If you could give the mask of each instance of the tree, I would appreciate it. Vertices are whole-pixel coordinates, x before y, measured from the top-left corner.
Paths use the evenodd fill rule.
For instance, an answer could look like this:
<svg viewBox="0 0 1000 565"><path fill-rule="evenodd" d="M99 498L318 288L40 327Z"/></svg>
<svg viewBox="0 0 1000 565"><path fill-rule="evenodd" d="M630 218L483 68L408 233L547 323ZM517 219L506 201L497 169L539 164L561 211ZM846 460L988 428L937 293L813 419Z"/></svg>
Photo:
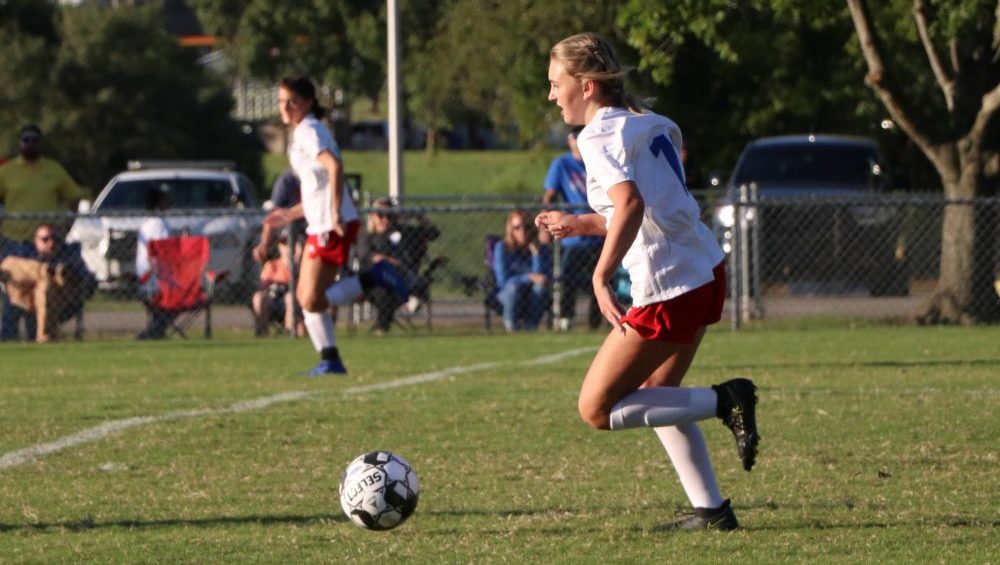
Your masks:
<svg viewBox="0 0 1000 565"><path fill-rule="evenodd" d="M896 123L930 160L940 177L946 198L960 200L995 195L1000 174L1000 121L996 117L1000 103L1000 1L986 0L893 1L873 11L865 0L847 0L860 46L869 71L865 78ZM978 216L972 206L954 205L944 208L940 276L934 295L921 307L918 317L924 323L968 323L983 319L1000 319L991 287L995 267L995 214L990 217L984 211ZM900 60L910 58L921 49L926 57L923 69L907 68ZM900 34L887 23L912 20L909 34ZM935 86L939 95L929 106L923 103L929 86ZM994 304L992 311L974 311L973 304ZM922 80L912 81L912 73L921 72ZM908 7L911 18L902 17Z"/></svg>
<svg viewBox="0 0 1000 565"><path fill-rule="evenodd" d="M307 75L319 84L339 88L350 97L359 96L377 98L384 84L385 53L385 27L384 2L372 0L290 0L282 3L279 10L272 0L235 1L231 0L189 0L207 31L221 37L225 50L236 63L238 76L274 82L286 75Z"/></svg>
<svg viewBox="0 0 1000 565"><path fill-rule="evenodd" d="M690 154L706 169L691 175L731 169L744 145L757 137L779 134L833 131L875 136L885 145L894 142L877 127L884 115L868 92L854 78L859 71L859 63L844 51L852 43L851 26L844 7L827 2L807 2L800 0L712 0L675 2L668 5L656 0L629 0L617 19L629 44L640 54L638 70L652 79L646 94L654 94L653 108L673 117L683 129Z"/></svg>
<svg viewBox="0 0 1000 565"><path fill-rule="evenodd" d="M0 158L16 152L16 131L26 122L39 120L44 99L40 94L49 89L47 73L54 59L59 40L55 22L56 7L53 2L41 2L37 0L8 0L0 3L0 44L4 45L4 63L0 67L0 147Z"/></svg>
<svg viewBox="0 0 1000 565"><path fill-rule="evenodd" d="M429 39L408 55L407 76L410 109L419 120L433 128L451 127L462 121L483 120L502 128L515 123L514 132L500 131L510 141L532 143L544 138L556 119L552 104L546 100L548 51L555 42L571 34L586 30L596 31L614 38L613 15L620 1L590 3L536 2L529 0L451 0L440 5L441 18Z"/></svg>
<svg viewBox="0 0 1000 565"><path fill-rule="evenodd" d="M234 103L226 83L197 65L193 53L178 46L176 40L166 32L157 6L146 7L106 10L90 7L66 8L50 14L58 38L24 34L17 35L0 76L15 70L10 81L0 81L0 98L17 110L22 121L37 121L47 133L47 151L55 156L81 184L96 189L125 167L127 160L138 158L232 160L258 184L262 176L260 148L250 144L230 115ZM20 122L14 123L0 113L4 137L12 139Z"/></svg>

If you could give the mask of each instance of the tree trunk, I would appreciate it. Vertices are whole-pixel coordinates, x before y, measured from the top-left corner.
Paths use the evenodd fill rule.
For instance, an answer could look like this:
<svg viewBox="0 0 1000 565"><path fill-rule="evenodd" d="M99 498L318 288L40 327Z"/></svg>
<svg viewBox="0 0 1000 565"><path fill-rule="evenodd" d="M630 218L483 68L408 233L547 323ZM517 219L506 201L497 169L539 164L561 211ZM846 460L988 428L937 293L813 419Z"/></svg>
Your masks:
<svg viewBox="0 0 1000 565"><path fill-rule="evenodd" d="M428 155L432 155L436 153L437 145L438 133L436 128L430 127L426 129L425 138L425 150Z"/></svg>
<svg viewBox="0 0 1000 565"><path fill-rule="evenodd" d="M977 240L977 209L972 203L946 204L943 215L939 280L932 295L917 311L917 321L922 324L956 324L969 325L981 321L979 314L985 314L989 310L977 308L977 302L990 299L985 291L987 277L982 276L983 269L991 269L985 264L990 253L976 253L977 243L981 246L990 246L987 235L993 232L989 225L979 226L983 232ZM979 189L978 183L985 182L979 154L970 150L968 143L960 143L958 149L959 170L945 171L940 170L946 160L939 160L935 162L945 183L944 194L947 199L968 200L986 191Z"/></svg>

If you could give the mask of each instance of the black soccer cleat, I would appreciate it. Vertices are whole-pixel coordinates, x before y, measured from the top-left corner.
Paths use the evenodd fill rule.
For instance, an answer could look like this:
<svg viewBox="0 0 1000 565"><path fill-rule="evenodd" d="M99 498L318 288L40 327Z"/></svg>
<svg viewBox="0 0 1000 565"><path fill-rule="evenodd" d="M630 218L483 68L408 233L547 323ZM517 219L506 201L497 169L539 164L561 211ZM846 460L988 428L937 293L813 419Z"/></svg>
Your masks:
<svg viewBox="0 0 1000 565"><path fill-rule="evenodd" d="M675 515L685 517L675 522L664 524L656 527L656 531L692 531L697 530L720 531L732 531L739 528L739 524L730 504L730 500L726 499L719 508L695 508L691 511L678 511Z"/></svg>
<svg viewBox="0 0 1000 565"><path fill-rule="evenodd" d="M757 429L755 411L755 407L758 400L755 393L756 387L751 380L743 378L733 379L711 387L717 392L717 415L732 432L735 438L739 457L745 470L750 471L755 463L760 436Z"/></svg>

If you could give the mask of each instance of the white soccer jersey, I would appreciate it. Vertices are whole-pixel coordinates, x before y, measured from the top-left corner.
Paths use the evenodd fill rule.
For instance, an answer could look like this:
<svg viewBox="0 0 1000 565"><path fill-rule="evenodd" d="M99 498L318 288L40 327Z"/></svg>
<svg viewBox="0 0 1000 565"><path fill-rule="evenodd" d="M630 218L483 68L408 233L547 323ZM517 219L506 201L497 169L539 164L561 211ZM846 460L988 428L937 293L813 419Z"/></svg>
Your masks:
<svg viewBox="0 0 1000 565"><path fill-rule="evenodd" d="M159 216L154 216L145 219L141 224L137 234L137 240L135 266L137 276L141 279L149 273L151 268L148 256L148 245L150 241L166 239L170 237L169 227L163 217Z"/></svg>
<svg viewBox="0 0 1000 565"><path fill-rule="evenodd" d="M635 114L622 108L601 108L578 136L578 145L586 165L589 206L605 218L606 226L610 225L615 210L607 191L616 184L627 181L634 182L644 201L645 209L642 224L622 262L632 280L631 294L634 306L643 306L673 298L714 280L712 269L723 260L724 254L708 228L700 220L699 206L687 190L679 155L682 139L679 127L669 119L653 113Z"/></svg>
<svg viewBox="0 0 1000 565"><path fill-rule="evenodd" d="M310 114L299 123L294 130L288 151L290 163L300 180L302 202L309 235L329 232L333 229L330 213L332 206L332 196L329 191L327 170L319 163L318 157L323 150L330 151L339 161L341 157L340 150L329 129ZM358 213L346 184L344 184L340 212L340 217L342 224L358 219Z"/></svg>

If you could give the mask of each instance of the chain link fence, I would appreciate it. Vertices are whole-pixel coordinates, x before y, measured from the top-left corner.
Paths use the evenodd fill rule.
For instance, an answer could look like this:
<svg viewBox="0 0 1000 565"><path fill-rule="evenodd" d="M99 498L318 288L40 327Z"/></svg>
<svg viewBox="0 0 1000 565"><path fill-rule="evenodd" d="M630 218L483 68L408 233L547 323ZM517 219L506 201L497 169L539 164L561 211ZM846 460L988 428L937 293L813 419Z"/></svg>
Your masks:
<svg viewBox="0 0 1000 565"><path fill-rule="evenodd" d="M725 314L734 327L751 318L807 318L821 316L873 319L912 320L919 307L933 293L940 269L942 218L947 206L973 206L980 221L978 244L989 247L987 260L991 281L996 281L1000 260L1000 198L955 202L923 196L896 195L879 198L755 200L747 193L742 202L718 205L709 193L699 193L706 221L727 250L730 293ZM406 301L373 290L365 301L338 310L337 323L343 330L361 333L446 331L455 332L503 331L513 317L514 327L560 330L603 324L591 311L590 273L597 254L583 245L567 246L558 241L540 245L541 257L533 264L529 253L525 262L547 275L543 285L521 276L522 288L502 297L498 292L495 251L512 211L523 210L529 220L542 208L536 200L484 197L410 197L405 206L390 209L395 232L425 235L410 241L387 237L406 252L412 298ZM136 232L149 213L85 214L0 214L5 225L49 223L62 241L59 253L32 276L45 281L48 304L44 322L53 337L93 339L138 335L149 327L150 311L141 298L142 282L135 276ZM173 232L207 236L209 253L203 271L212 275L210 320L201 312L189 334L201 335L202 321L209 330L246 334L293 335L302 331L295 322L294 267L282 278L281 268L292 264L290 247L272 249L265 269L252 258L265 212L257 210L183 210L161 214ZM26 297L22 259L36 258L36 241L2 239L3 340L33 339L42 320L30 307L37 296ZM974 308L995 311L1000 305L1000 284L990 293L977 293ZM627 275L615 280L615 291L627 300ZM367 196L363 201L362 231L371 210ZM358 256L352 264L362 272L371 263ZM436 230L400 230L401 226L434 226ZM505 317L504 304L515 306Z"/></svg>

